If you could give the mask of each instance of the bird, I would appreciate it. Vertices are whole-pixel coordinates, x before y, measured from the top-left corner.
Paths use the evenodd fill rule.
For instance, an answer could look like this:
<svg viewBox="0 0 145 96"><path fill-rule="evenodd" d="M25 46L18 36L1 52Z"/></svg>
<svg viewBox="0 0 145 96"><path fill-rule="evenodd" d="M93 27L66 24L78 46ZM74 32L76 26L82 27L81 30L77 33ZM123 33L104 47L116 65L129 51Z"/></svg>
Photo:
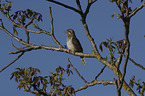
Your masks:
<svg viewBox="0 0 145 96"><path fill-rule="evenodd" d="M67 45L68 49L69 49L74 52L79 52L83 53L83 49L80 42L77 38L73 29L68 29L64 32L67 34ZM83 65L86 65L86 62L83 56L80 56L80 57L82 61Z"/></svg>

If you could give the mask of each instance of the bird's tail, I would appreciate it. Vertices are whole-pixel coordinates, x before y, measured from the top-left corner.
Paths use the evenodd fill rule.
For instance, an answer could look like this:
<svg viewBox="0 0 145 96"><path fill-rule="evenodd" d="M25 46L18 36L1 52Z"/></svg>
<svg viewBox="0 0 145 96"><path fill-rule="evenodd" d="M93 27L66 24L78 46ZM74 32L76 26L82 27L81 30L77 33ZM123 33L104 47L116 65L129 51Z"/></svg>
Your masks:
<svg viewBox="0 0 145 96"><path fill-rule="evenodd" d="M84 58L82 57L80 57L84 66L86 65L86 62Z"/></svg>

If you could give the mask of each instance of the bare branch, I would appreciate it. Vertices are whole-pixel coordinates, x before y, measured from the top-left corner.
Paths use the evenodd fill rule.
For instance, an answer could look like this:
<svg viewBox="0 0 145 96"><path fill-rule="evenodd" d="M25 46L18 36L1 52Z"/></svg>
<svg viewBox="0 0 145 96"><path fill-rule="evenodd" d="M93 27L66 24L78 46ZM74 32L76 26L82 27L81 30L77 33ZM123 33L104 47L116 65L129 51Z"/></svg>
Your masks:
<svg viewBox="0 0 145 96"><path fill-rule="evenodd" d="M30 51L40 49L52 50L55 51L64 52L77 56L82 56L88 58L96 58L96 56L92 54L90 54L75 52L75 53L69 50L70 49L62 48L54 47L50 46L38 45L30 45L29 43L30 48L26 49L19 50L15 52L9 52L9 54L18 54L18 53Z"/></svg>
<svg viewBox="0 0 145 96"><path fill-rule="evenodd" d="M145 66L144 68L143 65L137 63L132 59L129 57L129 60L135 65L139 67L144 70L145 70ZM125 55L124 54L124 56L125 56Z"/></svg>
<svg viewBox="0 0 145 96"><path fill-rule="evenodd" d="M145 2L143 2L141 6L137 8L136 8L130 13L129 17L131 18L133 16L140 10L144 7L145 7Z"/></svg>
<svg viewBox="0 0 145 96"><path fill-rule="evenodd" d="M4 31L10 36L14 39L21 43L22 44L28 46L32 45L27 43L21 39L19 39L19 38L15 36L11 33L5 28L0 27L0 29Z"/></svg>
<svg viewBox="0 0 145 96"><path fill-rule="evenodd" d="M104 66L95 78L96 81L97 79L101 74L102 72L103 74L103 72L106 67L106 65L104 65Z"/></svg>
<svg viewBox="0 0 145 96"><path fill-rule="evenodd" d="M88 26L85 21L82 21L84 28L86 32L86 34L92 45L95 52L96 53L100 55L96 45L93 38L92 37L89 31Z"/></svg>
<svg viewBox="0 0 145 96"><path fill-rule="evenodd" d="M86 85L79 88L74 91L77 92L85 89L89 87L93 86L97 84L103 84L104 86L109 85L115 84L115 82L113 81L105 80L107 81L100 80L102 81L94 80L90 83L86 84Z"/></svg>
<svg viewBox="0 0 145 96"><path fill-rule="evenodd" d="M57 4L66 8L74 11L80 14L81 14L81 12L75 8L62 3L54 0L47 0L47 1Z"/></svg>
<svg viewBox="0 0 145 96"><path fill-rule="evenodd" d="M27 43L29 44L30 36L29 37L29 32L27 31L25 31L27 39Z"/></svg>
<svg viewBox="0 0 145 96"><path fill-rule="evenodd" d="M81 79L87 84L89 83L84 79L84 78L78 71L77 69L73 67L72 63L70 61L68 57L68 61L72 68L73 69L74 69Z"/></svg>
<svg viewBox="0 0 145 96"><path fill-rule="evenodd" d="M0 70L0 72L1 72L5 69L11 65L21 57L24 53L23 51L18 57L6 66Z"/></svg>
<svg viewBox="0 0 145 96"><path fill-rule="evenodd" d="M0 19L1 27L4 28L4 26L2 20L3 19Z"/></svg>
<svg viewBox="0 0 145 96"><path fill-rule="evenodd" d="M59 47L63 47L58 41L58 39L57 41L54 35L54 33L53 20L51 7L49 7L50 16L51 20L51 33L50 33L52 38L54 41Z"/></svg>
<svg viewBox="0 0 145 96"><path fill-rule="evenodd" d="M80 2L81 1L77 0L76 1L78 8L78 10L83 13Z"/></svg>
<svg viewBox="0 0 145 96"><path fill-rule="evenodd" d="M27 39L27 43L29 43L30 38L29 33L30 32L25 30L26 35ZM33 23L33 19L31 19L27 25L23 25L25 26L23 27L27 29L28 26Z"/></svg>
<svg viewBox="0 0 145 96"><path fill-rule="evenodd" d="M97 1L98 0L94 0L92 1L93 0L88 0L88 4L84 14L84 20L89 12L91 5Z"/></svg>
<svg viewBox="0 0 145 96"><path fill-rule="evenodd" d="M11 39L11 43L14 48L18 50L20 49L18 48L14 45L12 40Z"/></svg>
<svg viewBox="0 0 145 96"><path fill-rule="evenodd" d="M119 88L118 87L119 84L118 83L116 79L114 79L117 91L117 96L121 96L121 92Z"/></svg>

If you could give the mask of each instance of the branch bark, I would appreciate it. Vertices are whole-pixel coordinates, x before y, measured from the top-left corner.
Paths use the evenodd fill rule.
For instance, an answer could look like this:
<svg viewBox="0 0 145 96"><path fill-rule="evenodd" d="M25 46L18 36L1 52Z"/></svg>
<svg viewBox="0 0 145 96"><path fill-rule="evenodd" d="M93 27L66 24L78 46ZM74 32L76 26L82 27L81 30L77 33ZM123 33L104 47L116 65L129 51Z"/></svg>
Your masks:
<svg viewBox="0 0 145 96"><path fill-rule="evenodd" d="M142 6L138 6L140 7L134 9L130 14L129 17L131 18L133 16L140 10L144 7L145 7L145 2L144 2L140 5Z"/></svg>
<svg viewBox="0 0 145 96"><path fill-rule="evenodd" d="M63 47L58 41L55 37L54 32L53 20L51 7L49 7L49 11L51 20L51 33L50 34L55 43L59 46L57 47Z"/></svg>
<svg viewBox="0 0 145 96"><path fill-rule="evenodd" d="M19 59L24 53L23 51L18 57L6 66L0 70L0 72L1 72L11 65Z"/></svg>
<svg viewBox="0 0 145 96"><path fill-rule="evenodd" d="M75 70L79 77L87 84L89 83L84 79L84 78L78 71L75 67L74 69L74 67L70 61L68 57L68 61L73 70Z"/></svg>
<svg viewBox="0 0 145 96"><path fill-rule="evenodd" d="M66 8L74 11L80 14L81 14L81 12L75 8L62 3L54 0L46 0L48 1L56 4L62 6Z"/></svg>

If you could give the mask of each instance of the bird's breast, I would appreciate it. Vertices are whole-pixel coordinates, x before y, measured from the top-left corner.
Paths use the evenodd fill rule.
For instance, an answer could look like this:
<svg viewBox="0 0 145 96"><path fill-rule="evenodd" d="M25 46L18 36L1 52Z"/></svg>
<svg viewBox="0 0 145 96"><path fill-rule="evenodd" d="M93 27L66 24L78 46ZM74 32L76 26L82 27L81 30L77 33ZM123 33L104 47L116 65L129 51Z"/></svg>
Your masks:
<svg viewBox="0 0 145 96"><path fill-rule="evenodd" d="M67 41L67 46L70 50L75 51L75 48L73 43L72 42L72 38Z"/></svg>

